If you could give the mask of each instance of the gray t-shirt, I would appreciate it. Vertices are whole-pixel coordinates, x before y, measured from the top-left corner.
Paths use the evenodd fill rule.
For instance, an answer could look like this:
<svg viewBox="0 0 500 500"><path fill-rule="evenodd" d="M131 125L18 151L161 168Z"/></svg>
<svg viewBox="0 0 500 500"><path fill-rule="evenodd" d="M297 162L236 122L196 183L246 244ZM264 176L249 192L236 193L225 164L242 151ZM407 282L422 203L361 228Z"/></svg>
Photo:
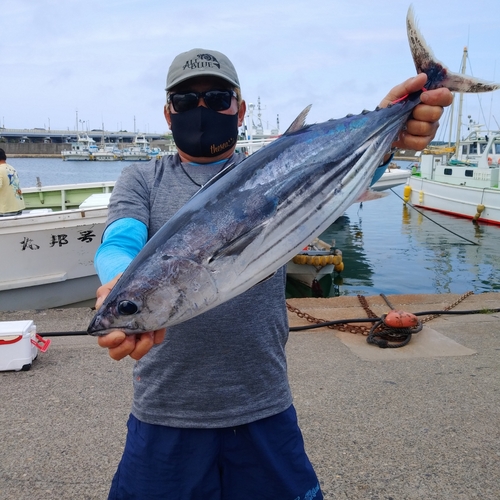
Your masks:
<svg viewBox="0 0 500 500"><path fill-rule="evenodd" d="M293 403L287 376L285 345L288 338L288 324L285 297L285 284L286 272L283 266L274 276L227 302L199 316L168 329L163 343L154 347L149 353L136 363L134 370L134 396L132 412L140 421L174 427L213 428L236 426L274 415L288 408ZM204 184L222 168L223 164L199 165L184 164L184 172L181 167L179 157L175 155L141 164L132 164L124 169L114 188L109 208L108 225L121 218L132 217L147 225L150 238L199 188L195 183ZM240 162L245 155L234 155L230 161Z"/></svg>

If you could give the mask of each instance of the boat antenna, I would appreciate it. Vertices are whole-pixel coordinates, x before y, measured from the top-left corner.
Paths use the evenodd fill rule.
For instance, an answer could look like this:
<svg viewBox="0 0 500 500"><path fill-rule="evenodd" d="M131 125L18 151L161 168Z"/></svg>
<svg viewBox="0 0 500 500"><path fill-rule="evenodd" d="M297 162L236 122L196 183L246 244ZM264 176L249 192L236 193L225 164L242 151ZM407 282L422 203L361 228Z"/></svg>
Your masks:
<svg viewBox="0 0 500 500"><path fill-rule="evenodd" d="M459 106L458 111L458 119L457 126L455 147L455 151L458 152L460 141L461 128L462 124L461 121L462 117L463 101L464 93L460 92ZM464 48L462 60L461 73L465 75L466 69L466 64L468 51L467 46Z"/></svg>
<svg viewBox="0 0 500 500"><path fill-rule="evenodd" d="M492 114L493 100L493 92L490 98L490 109L488 123L488 129L490 129L491 118L493 117L493 118L497 124L498 127L498 124ZM494 63L493 77L493 81L495 81L496 69L496 59Z"/></svg>

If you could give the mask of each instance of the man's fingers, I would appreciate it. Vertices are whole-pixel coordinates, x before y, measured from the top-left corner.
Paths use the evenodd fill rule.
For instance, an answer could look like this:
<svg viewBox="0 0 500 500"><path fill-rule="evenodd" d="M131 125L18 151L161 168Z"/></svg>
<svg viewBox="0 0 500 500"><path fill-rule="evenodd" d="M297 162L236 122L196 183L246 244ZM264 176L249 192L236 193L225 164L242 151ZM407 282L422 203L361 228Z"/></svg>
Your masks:
<svg viewBox="0 0 500 500"><path fill-rule="evenodd" d="M135 335L127 335L123 332L119 330L115 330L106 335L97 338L97 340L100 347L107 348L111 358L115 360L120 360L127 356L137 360L141 358L156 344L160 344L164 340L166 332L165 328L153 332L149 332Z"/></svg>
<svg viewBox="0 0 500 500"><path fill-rule="evenodd" d="M424 86L427 80L427 76L423 73L409 79L393 88L380 104L380 107L387 107L389 104L406 95L419 90Z"/></svg>
<svg viewBox="0 0 500 500"><path fill-rule="evenodd" d="M124 340L117 346L109 348L108 351L111 358L118 361L126 357L127 356L132 355L136 347L136 335L131 335L129 336L125 336Z"/></svg>
<svg viewBox="0 0 500 500"><path fill-rule="evenodd" d="M165 337L166 333L166 329L164 328L154 332L154 344L158 344L162 343Z"/></svg>
<svg viewBox="0 0 500 500"><path fill-rule="evenodd" d="M137 360L143 357L151 348L154 344L154 332L149 332L147 333L143 333L139 335L135 336L136 342L133 350L129 354L133 359Z"/></svg>
<svg viewBox="0 0 500 500"><path fill-rule="evenodd" d="M421 121L427 123L431 123L439 121L443 113L443 107L436 105L432 105L420 104L414 108L412 115L413 121ZM410 120L408 120L409 125Z"/></svg>
<svg viewBox="0 0 500 500"><path fill-rule="evenodd" d="M102 304L107 296L118 280L122 273L119 273L115 278L108 282L102 285L97 289L96 294L97 299L96 301L95 308L98 309Z"/></svg>
<svg viewBox="0 0 500 500"><path fill-rule="evenodd" d="M451 105L453 101L453 95L449 89L445 88L440 88L421 93L420 99L422 103L431 106L441 106L443 107Z"/></svg>
<svg viewBox="0 0 500 500"><path fill-rule="evenodd" d="M126 337L125 333L119 330L114 330L108 334L98 337L98 343L100 347L107 348L113 348L118 346L124 341Z"/></svg>
<svg viewBox="0 0 500 500"><path fill-rule="evenodd" d="M418 135L411 133L407 130L400 132L398 140L392 145L395 147L420 151L425 148L434 137L437 131L439 124L437 121L436 123L423 125L425 129L421 128ZM420 127L422 122L416 122L419 124L414 126L413 130L414 132L416 126Z"/></svg>
<svg viewBox="0 0 500 500"><path fill-rule="evenodd" d="M123 332L119 330L115 330L106 335L98 337L98 344L100 347L107 348L111 358L115 360L120 360L127 356L134 350L136 341L134 336L128 336Z"/></svg>

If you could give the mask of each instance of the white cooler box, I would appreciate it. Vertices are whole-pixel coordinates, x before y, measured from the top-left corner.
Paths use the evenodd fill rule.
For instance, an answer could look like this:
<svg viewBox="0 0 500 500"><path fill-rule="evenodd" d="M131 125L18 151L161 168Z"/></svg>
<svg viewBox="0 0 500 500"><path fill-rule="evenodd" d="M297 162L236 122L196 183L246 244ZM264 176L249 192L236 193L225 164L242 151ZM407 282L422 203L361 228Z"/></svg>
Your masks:
<svg viewBox="0 0 500 500"><path fill-rule="evenodd" d="M0 322L0 371L6 371L13 370L18 371L22 370L25 371L30 369L33 361L37 356L39 351L45 352L50 344L50 339L44 339L36 333L36 326L31 319L23 321L14 321Z"/></svg>

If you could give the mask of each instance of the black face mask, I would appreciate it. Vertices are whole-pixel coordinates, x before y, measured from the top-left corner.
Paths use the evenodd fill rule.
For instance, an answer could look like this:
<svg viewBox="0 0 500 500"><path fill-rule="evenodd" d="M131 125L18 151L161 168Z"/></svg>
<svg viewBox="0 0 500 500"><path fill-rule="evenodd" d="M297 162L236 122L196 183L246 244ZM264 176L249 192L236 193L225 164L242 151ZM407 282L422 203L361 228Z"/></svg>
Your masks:
<svg viewBox="0 0 500 500"><path fill-rule="evenodd" d="M199 106L191 110L176 114L171 113L171 128L175 144L181 151L193 157L215 157L231 149L236 144L238 133L238 113L232 115L222 114L202 106Z"/></svg>

